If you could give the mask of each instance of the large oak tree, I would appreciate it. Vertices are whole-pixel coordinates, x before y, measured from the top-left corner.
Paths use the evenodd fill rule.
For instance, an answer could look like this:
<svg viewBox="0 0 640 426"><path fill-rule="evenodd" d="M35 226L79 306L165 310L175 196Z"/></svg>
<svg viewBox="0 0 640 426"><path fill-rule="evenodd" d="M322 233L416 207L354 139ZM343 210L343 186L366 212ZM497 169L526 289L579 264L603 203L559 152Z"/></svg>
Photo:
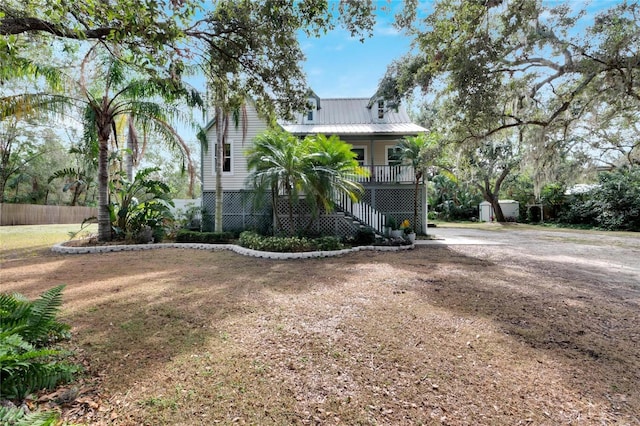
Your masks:
<svg viewBox="0 0 640 426"><path fill-rule="evenodd" d="M5 0L0 5L0 76L11 73L8 64L25 61L17 47L23 40L44 35L67 43L91 41L101 43L120 63L127 64L151 79L180 79L183 71L191 65L202 65L217 93L234 93L253 97L260 111L269 115L276 113L285 116L305 106L306 84L301 66L303 56L297 38L299 30L317 36L339 24L361 39L372 31L373 23L373 1L329 3L323 0L303 0L295 3L288 0L270 1L223 1L210 3L203 0L82 0L75 2L60 2L44 0ZM104 240L109 233L103 229L99 234ZM108 122L98 127L107 130Z"/></svg>
<svg viewBox="0 0 640 426"><path fill-rule="evenodd" d="M399 20L414 39L415 50L390 65L379 87L378 94L396 103L422 89L428 102L437 99L448 105L446 139L458 144L461 152L491 152L497 140L511 140L504 134L517 134L524 144L517 144L519 155L511 158L529 160L535 173L534 180L539 183L557 157L565 156L578 136L585 136L584 121L599 117L637 116L640 106L640 6L637 1L610 3L598 11L590 10L581 2L549 2L538 0L436 0L425 15L416 2L408 2ZM588 137L591 147L608 146L619 148L621 144L610 136L620 124L620 119L602 119L596 124L601 138ZM492 180L495 190L506 170L518 170L510 160ZM497 194L486 193L485 198L497 204ZM635 149L634 145L621 148L628 153ZM484 161L469 162L482 167Z"/></svg>

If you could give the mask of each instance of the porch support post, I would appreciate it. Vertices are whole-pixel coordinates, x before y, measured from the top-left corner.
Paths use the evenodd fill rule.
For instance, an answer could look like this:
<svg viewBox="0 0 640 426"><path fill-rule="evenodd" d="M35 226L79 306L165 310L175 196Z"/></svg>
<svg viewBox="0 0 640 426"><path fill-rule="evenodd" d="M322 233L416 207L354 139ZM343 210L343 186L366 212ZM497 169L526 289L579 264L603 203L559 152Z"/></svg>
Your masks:
<svg viewBox="0 0 640 426"><path fill-rule="evenodd" d="M370 165L370 180L371 182L375 182L375 178L374 171L375 173L374 152L374 143L373 139L370 139L369 142Z"/></svg>
<svg viewBox="0 0 640 426"><path fill-rule="evenodd" d="M423 207L422 212L422 222L423 232L426 236L428 233L428 198L427 194L428 186L428 181L426 176L423 177L422 204Z"/></svg>

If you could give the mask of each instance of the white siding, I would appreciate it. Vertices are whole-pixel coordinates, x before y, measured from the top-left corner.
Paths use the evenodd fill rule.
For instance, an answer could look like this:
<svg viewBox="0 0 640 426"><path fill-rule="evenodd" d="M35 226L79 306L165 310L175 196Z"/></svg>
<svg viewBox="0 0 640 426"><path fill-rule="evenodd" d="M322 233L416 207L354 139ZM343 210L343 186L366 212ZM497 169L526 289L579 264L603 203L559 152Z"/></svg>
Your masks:
<svg viewBox="0 0 640 426"><path fill-rule="evenodd" d="M228 141L232 141L232 160L231 173L223 173L222 185L224 190L238 190L245 189L246 179L248 175L245 152L252 146L253 140L257 135L267 129L266 122L259 117L253 105L250 102L247 106L247 132L243 143L242 126L240 122L237 129L231 123L228 136ZM216 143L216 128L212 126L208 129L207 134L209 148L208 152L203 150L202 160L203 174L203 191L215 191L215 174L214 155L213 151Z"/></svg>

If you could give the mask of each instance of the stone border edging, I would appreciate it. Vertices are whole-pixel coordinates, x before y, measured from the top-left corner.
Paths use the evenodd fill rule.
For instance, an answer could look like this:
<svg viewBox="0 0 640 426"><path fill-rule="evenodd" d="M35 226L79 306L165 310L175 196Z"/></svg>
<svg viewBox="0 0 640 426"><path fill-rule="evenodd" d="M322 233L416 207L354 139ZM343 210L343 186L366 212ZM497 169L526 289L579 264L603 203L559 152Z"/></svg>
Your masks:
<svg viewBox="0 0 640 426"><path fill-rule="evenodd" d="M215 251L229 250L242 255L261 258L276 259L298 259L319 258L340 256L349 253L361 251L397 251L413 249L415 244L400 246L359 246L348 249L329 251L297 252L293 253L269 252L254 250L231 244L178 243L141 244L131 245L117 245L74 247L65 246L63 241L53 246L51 250L55 253L66 254L106 253L110 252L131 251L150 250L168 248L180 248Z"/></svg>

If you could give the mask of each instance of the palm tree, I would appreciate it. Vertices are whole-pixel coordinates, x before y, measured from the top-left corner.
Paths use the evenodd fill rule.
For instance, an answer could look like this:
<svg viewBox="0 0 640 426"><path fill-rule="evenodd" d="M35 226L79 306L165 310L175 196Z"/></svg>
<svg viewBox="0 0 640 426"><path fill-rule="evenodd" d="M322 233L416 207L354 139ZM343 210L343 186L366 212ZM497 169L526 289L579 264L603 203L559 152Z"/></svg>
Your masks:
<svg viewBox="0 0 640 426"><path fill-rule="evenodd" d="M328 138L323 135L312 136L301 140L290 134L281 130L269 130L257 136L252 147L248 153L249 180L260 197L267 191L271 192L274 214L275 230L282 231L278 216L278 195L282 193L286 195L291 234L295 230L293 218L293 207L299 200L300 195L306 194L306 200L313 212L321 205L329 212L334 208L334 191L345 193L356 202L363 193L363 188L354 178L367 173L359 167L350 146L335 136Z"/></svg>
<svg viewBox="0 0 640 426"><path fill-rule="evenodd" d="M400 157L403 163L411 165L414 171L414 183L415 187L414 196L414 209L413 226L416 227L418 215L418 197L420 181L424 178L428 167L434 164L439 152L439 136L433 132L429 134L423 134L413 137L406 137L399 142L396 147L399 151Z"/></svg>
<svg viewBox="0 0 640 426"><path fill-rule="evenodd" d="M90 88L85 83L87 65L94 55L94 49L90 49L82 64L81 71L80 90L82 97L79 101L85 105L85 137L97 140L99 150L98 161L98 238L102 241L111 240L111 229L108 186L109 176L108 168L110 139L115 135L116 119L123 115L132 117L137 125L146 131L154 132L171 145L179 147L187 158L189 151L187 145L169 123L170 118L181 118L185 121L189 121L185 113L178 108L181 100L190 107L202 106L203 102L198 93L185 87L181 81L176 78L158 78L129 80L127 71L123 63L109 55L99 66L104 71L100 87ZM194 168L188 157L190 173L194 173Z"/></svg>
<svg viewBox="0 0 640 426"><path fill-rule="evenodd" d="M363 186L357 181L357 177L365 177L369 172L358 165L355 153L351 150L352 146L341 140L335 135L329 137L320 134L306 137L303 143L307 146L309 171L310 187L311 191L308 198L309 202L313 203L312 211L316 212L321 204L327 212L333 211L335 202L335 192L346 194L354 202L359 200L364 192Z"/></svg>
<svg viewBox="0 0 640 426"><path fill-rule="evenodd" d="M248 180L253 184L258 196L263 195L268 189L271 193L274 215L275 229L280 232L282 228L278 216L278 196L283 191L287 198L289 222L291 227L290 232L294 231L293 214L293 208L303 190L308 187L309 177L306 173L308 169L304 164L307 153L303 144L294 136L281 130L269 130L259 135L255 138L253 147L248 151L248 168L253 171L249 174Z"/></svg>
<svg viewBox="0 0 640 426"><path fill-rule="evenodd" d="M80 80L76 82L80 93L79 97L55 95L48 93L19 94L0 98L0 120L12 115L16 116L42 108L60 112L62 106L75 105L84 110L85 143L96 143L98 147L98 239L104 241L111 239L108 185L109 143L113 136L117 144L116 121L120 116L129 116L132 120L132 125L143 130L144 134L152 133L158 136L170 146L178 148L183 154L191 180L191 189L196 171L191 160L189 148L170 123L170 119L178 118L185 122L192 122L188 115L178 107L183 103L190 107L203 107L203 102L196 90L187 88L180 79L180 74L175 72L168 78L153 77L146 79L130 79L125 64L109 54L92 69L102 73L97 79L101 84L90 88L87 84L87 70L90 63L95 60L99 44L95 44L87 53L82 62L80 72ZM21 58L15 65L14 76L43 75L52 87L61 87L60 73L49 67L41 67ZM0 82L8 72L3 63L0 67Z"/></svg>

